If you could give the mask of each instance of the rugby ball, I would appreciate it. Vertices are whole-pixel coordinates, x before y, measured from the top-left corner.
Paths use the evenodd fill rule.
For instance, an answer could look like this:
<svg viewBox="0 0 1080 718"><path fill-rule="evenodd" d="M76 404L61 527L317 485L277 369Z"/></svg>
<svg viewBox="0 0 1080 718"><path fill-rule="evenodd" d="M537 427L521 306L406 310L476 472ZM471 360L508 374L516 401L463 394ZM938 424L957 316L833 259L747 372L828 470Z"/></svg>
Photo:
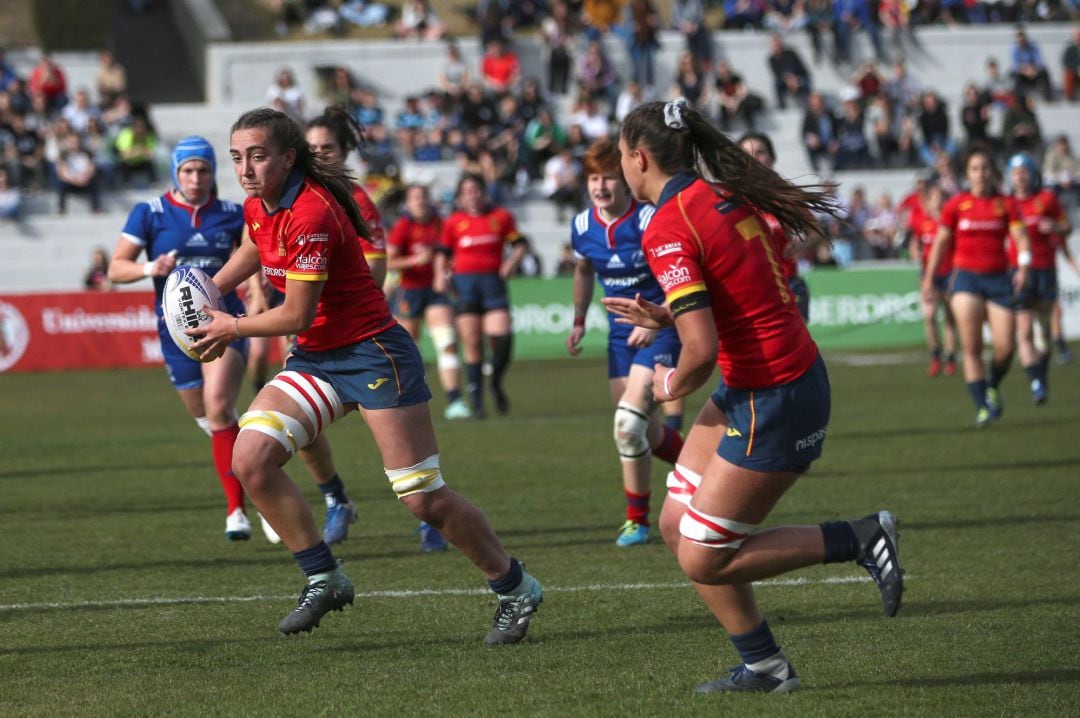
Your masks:
<svg viewBox="0 0 1080 718"><path fill-rule="evenodd" d="M179 266L167 277L161 300L163 316L170 336L179 349L192 359L200 360L199 355L191 349L191 345L199 339L184 333L188 329L198 329L212 322L211 316L205 311L206 307L223 311L225 308L220 291L209 275L201 269L185 266Z"/></svg>

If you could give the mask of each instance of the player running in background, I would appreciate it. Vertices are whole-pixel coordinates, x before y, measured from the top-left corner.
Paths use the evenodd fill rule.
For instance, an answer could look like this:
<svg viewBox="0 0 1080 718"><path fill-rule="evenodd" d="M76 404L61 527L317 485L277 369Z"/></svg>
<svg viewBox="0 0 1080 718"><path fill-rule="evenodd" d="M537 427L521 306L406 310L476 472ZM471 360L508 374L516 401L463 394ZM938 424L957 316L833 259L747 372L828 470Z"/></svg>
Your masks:
<svg viewBox="0 0 1080 718"><path fill-rule="evenodd" d="M594 208L579 213L571 223L571 242L576 258L572 288L574 313L573 328L565 343L571 356L579 355L586 330L585 321L597 278L606 295L633 298L638 294L658 304L664 302L663 291L650 272L641 248L641 236L655 209L630 197L622 174L617 143L607 138L595 142L584 155L582 162L588 194ZM680 434L659 421L651 390L655 365L675 366L680 348L674 327L656 330L614 323L615 315L610 315L607 352L610 395L615 406L614 439L620 458L623 486L627 504L626 517L615 543L620 547L647 543L650 531L649 512L652 454L673 465L683 444Z"/></svg>
<svg viewBox="0 0 1080 718"><path fill-rule="evenodd" d="M368 231L352 196L352 183L342 166L325 163L311 152L299 127L284 113L264 108L244 113L232 127L230 150L236 175L248 198L243 208L250 235L217 276L221 290L229 291L260 269L286 298L282 305L250 318L212 310L213 322L199 331L206 335L192 346L204 357L219 357L237 337L297 334L297 342L282 371L262 389L240 421L233 467L251 497L288 547L307 578L297 606L278 626L286 634L312 630L326 613L353 602L354 587L315 528L310 506L282 468L291 456L331 422L358 408L377 443L391 488L416 517L436 527L479 568L500 600L493 625L485 640L488 645L520 642L543 595L539 583L508 555L482 512L444 484L428 403L430 396L417 346L392 317L383 292L375 285L356 237Z"/></svg>
<svg viewBox="0 0 1080 718"><path fill-rule="evenodd" d="M185 355L172 340L162 317L161 298L167 276L179 265L197 267L212 275L220 269L240 243L244 228L242 207L217 198L215 183L216 162L213 147L202 137L191 136L180 139L172 153L173 188L159 197L137 205L130 213L113 253L107 272L113 283L131 283L149 277L153 280L159 339L168 375L186 409L211 439L213 462L227 500L225 535L231 540L249 540L251 531L244 504L244 490L231 469L233 448L238 432L236 405L245 370L248 345L245 339L235 338L220 360L204 364ZM227 310L234 313L244 313L244 306L233 291L223 296ZM144 252L148 261L137 261Z"/></svg>
<svg viewBox="0 0 1080 718"><path fill-rule="evenodd" d="M719 386L696 420L670 482L660 524L662 534L697 591L726 630L743 662L728 677L697 686L702 693L734 691L790 692L800 685L795 670L777 643L754 598L752 582L815 564L856 561L867 569L879 587L887 615L898 610L903 589L894 516L884 511L853 521L830 521L817 526L785 526L756 531L783 495L821 454L830 412L830 391L826 369L778 266L763 214L772 214L789 232L812 234L819 230L813 213L837 211L826 190L796 187L752 158L681 99L670 103L647 103L633 110L623 122L620 144L624 174L635 198L658 207L642 239L646 258L664 290L671 309L640 299L606 298L604 304L634 324L658 327L674 323L683 347L677 368L655 367L653 393L658 402L689 394L708 381L717 363L722 371ZM705 182L702 171L718 182Z"/></svg>
<svg viewBox="0 0 1080 718"><path fill-rule="evenodd" d="M405 211L391 229L387 244L388 268L400 272L401 277L397 299L392 308L397 319L417 343L420 337L421 322L425 323L436 352L436 361L440 382L447 398L445 417L450 420L469 418L472 411L461 397L457 345L453 324L453 310L448 295L433 289L435 253L440 243L443 221L433 205L428 187L420 184L412 184L405 188Z"/></svg>
<svg viewBox="0 0 1080 718"><path fill-rule="evenodd" d="M931 279L932 297L920 296L924 325L924 334L930 354L930 360L926 372L931 379L943 373L947 376L955 375L956 368L956 323L948 299L948 286L953 267L951 251L947 251L942 257L935 274ZM923 198L913 209L909 222L913 235L912 247L918 247L920 262L920 286L925 276L930 253L937 235L944 198L942 190L934 185L927 189ZM942 314L942 328L938 329L939 306Z"/></svg>
<svg viewBox="0 0 1080 718"><path fill-rule="evenodd" d="M1052 346L1050 324L1054 304L1058 296L1056 261L1057 248L1072 230L1071 225L1059 202L1056 193L1040 187L1040 173L1034 160L1027 153L1018 153L1011 158L1008 164L1013 197L1025 225L1030 242L1031 263L1027 282L1020 294L1017 315L1018 348L1021 364L1028 376L1033 401L1039 406L1048 399L1048 370ZM1038 321L1047 347L1045 352L1040 352L1035 343L1034 327ZM1019 257L1015 242L1009 244L1010 265L1016 269Z"/></svg>
<svg viewBox="0 0 1080 718"><path fill-rule="evenodd" d="M512 356L512 328L506 279L516 271L528 249L528 242L517 230L516 222L510 212L489 202L485 195L483 178L467 173L460 179L455 197L459 209L444 220L441 241L434 262L433 290L444 293L448 290L447 277L453 293L457 332L465 362L467 385L474 418L484 418L483 385L484 337L490 341L492 353L491 387L498 413L505 414L509 411L509 401L502 384ZM509 256L503 257L506 244L512 245Z"/></svg>
<svg viewBox="0 0 1080 718"><path fill-rule="evenodd" d="M987 149L976 146L968 154L964 164L969 189L952 197L943 208L936 237L922 278L922 295L928 302L934 295L933 278L952 248L953 258L950 304L955 317L964 353L964 378L977 410L975 426L981 428L1001 417L1003 406L998 387L1009 369L1016 344L1015 299L1026 283L1032 259L1028 236L1013 199L1003 195L998 191L999 174ZM984 321L989 323L994 352L988 377L982 359ZM1018 270L1010 277L1006 243L1011 234L1018 248Z"/></svg>

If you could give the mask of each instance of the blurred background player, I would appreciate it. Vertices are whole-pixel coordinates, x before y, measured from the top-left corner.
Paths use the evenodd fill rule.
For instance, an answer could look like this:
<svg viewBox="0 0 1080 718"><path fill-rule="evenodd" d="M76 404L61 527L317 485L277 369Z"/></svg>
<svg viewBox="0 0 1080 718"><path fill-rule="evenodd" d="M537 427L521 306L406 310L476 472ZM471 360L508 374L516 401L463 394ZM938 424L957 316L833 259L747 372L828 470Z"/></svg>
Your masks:
<svg viewBox="0 0 1080 718"><path fill-rule="evenodd" d="M230 150L237 178L248 197L243 212L251 234L217 277L226 292L262 268L275 287L286 295L284 303L255 317L240 317L217 311L194 349L207 359L221 355L235 337L298 335L283 371L264 387L242 418L234 460L237 475L288 548L308 580L295 607L277 627L285 635L314 629L326 613L352 603L355 589L315 527L311 511L301 492L282 469L291 456L335 420L358 408L378 447L388 480L400 500L416 517L438 527L486 576L500 603L485 644L517 643L525 637L529 622L542 599L542 588L505 550L482 512L444 484L428 404L430 398L420 354L410 336L394 321L382 291L374 283L356 237L368 231L354 200L351 178L343 167L322 162L309 148L300 128L284 113L262 107L243 114L231 128Z"/></svg>
<svg viewBox="0 0 1080 718"><path fill-rule="evenodd" d="M113 283L126 284L149 277L153 279L159 339L169 378L186 409L211 439L213 462L227 500L226 536L231 540L249 540L251 531L244 504L244 490L232 471L233 448L238 432L236 405L246 366L247 339L238 338L229 344L222 357L210 363L201 363L185 355L172 340L162 317L161 298L166 278L175 267L183 265L200 268L212 276L223 266L240 242L244 231L244 218L240 206L217 198L215 182L216 161L212 145L199 136L181 138L172 154L172 176L175 187L159 197L136 205L130 214L109 263L108 276ZM244 314L244 305L233 291L223 297L229 313ZM136 261L145 252L146 262Z"/></svg>
<svg viewBox="0 0 1080 718"><path fill-rule="evenodd" d="M699 415L671 479L661 519L661 531L688 578L728 634L743 662L725 678L698 685L698 693L747 691L789 693L801 683L756 603L751 582L815 564L854 561L866 568L879 587L887 616L898 611L903 590L895 516L885 510L855 521L830 521L817 526L788 526L757 530L783 495L821 454L831 408L829 381L821 355L798 312L774 256L776 249L764 216L768 212L788 231L813 235L820 230L814 212L837 212L826 187L798 188L755 160L681 100L641 105L624 119L620 140L623 171L634 197L657 207L643 238L644 254L667 296L668 307L637 298L607 297L605 306L638 326L676 326L683 349L676 368L656 367L652 393L658 402L689 394L709 380L717 363L722 371L719 386ZM682 455L705 463L697 474L682 464ZM718 180L705 183L699 171Z"/></svg>
<svg viewBox="0 0 1080 718"><path fill-rule="evenodd" d="M655 209L630 197L622 173L617 144L608 138L593 143L582 159L587 191L593 208L579 213L571 223L571 242L576 258L573 285L574 324L566 343L571 356L579 355L586 330L585 319L592 301L594 282L598 280L606 296L642 297L659 304L664 302L663 292L650 271L641 250L641 236ZM674 465L683 444L680 434L658 420L657 404L650 395L655 365L674 366L678 359L680 346L673 326L657 330L614 323L615 315L610 315L607 352L609 387L615 409L614 436L620 459L627 515L615 543L620 547L647 543L650 530L651 454Z"/></svg>
<svg viewBox="0 0 1080 718"><path fill-rule="evenodd" d="M510 404L502 383L512 357L512 333L507 278L515 273L528 249L527 239L519 233L513 215L507 210L490 202L484 192L484 179L477 175L465 174L459 182L455 196L458 208L444 221L441 239L434 263L433 290L444 294L449 287L453 293L457 333L463 354L473 417L480 419L486 416L483 399L484 338L490 342L492 372L490 380L497 413L507 414ZM504 250L508 243L511 248L508 257Z"/></svg>
<svg viewBox="0 0 1080 718"><path fill-rule="evenodd" d="M938 230L922 280L922 296L928 301L934 297L933 278L952 248L954 269L950 301L963 347L965 383L977 408L975 426L981 428L1000 418L1004 407L998 388L1009 369L1016 344L1015 299L1025 284L1032 259L1028 237L1014 201L999 192L1000 175L987 148L977 146L968 152L964 165L969 189L952 197L943 207ZM983 364L983 322L989 322L993 353L988 377ZM1011 235L1018 249L1017 271L1010 277L1006 244Z"/></svg>
<svg viewBox="0 0 1080 718"><path fill-rule="evenodd" d="M927 367L927 375L933 378L943 373L947 376L955 375L956 368L956 322L949 303L949 292L948 287L953 267L951 245L942 256L935 274L930 280L933 291L932 297L921 295L921 306L924 324L924 334L930 354L930 361ZM937 235L944 196L940 187L931 186L926 191L921 200L912 207L908 222L912 229L914 245L918 247L920 261L920 286L925 277L930 253ZM939 307L942 318L942 327L938 328Z"/></svg>
<svg viewBox="0 0 1080 718"><path fill-rule="evenodd" d="M1071 225L1054 192L1040 187L1040 174L1033 158L1025 153L1018 153L1009 160L1009 176L1013 199L1022 218L1030 241L1031 262L1027 282L1020 293L1017 315L1018 346L1020 361L1029 379L1032 398L1036 405L1046 403L1049 388L1048 375L1050 355L1052 351L1050 324L1054 304L1058 296L1056 261L1057 248L1071 232ZM1016 270L1019 255L1016 243L1009 243L1010 265ZM1045 348L1042 352L1035 345L1035 322L1039 325Z"/></svg>

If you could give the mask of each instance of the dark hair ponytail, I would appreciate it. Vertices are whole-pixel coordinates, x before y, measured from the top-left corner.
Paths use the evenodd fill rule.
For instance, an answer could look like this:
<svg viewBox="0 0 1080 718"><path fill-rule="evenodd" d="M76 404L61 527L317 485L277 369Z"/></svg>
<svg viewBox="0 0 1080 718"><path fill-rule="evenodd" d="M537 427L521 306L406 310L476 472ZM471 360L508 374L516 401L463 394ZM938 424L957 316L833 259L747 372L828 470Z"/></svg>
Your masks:
<svg viewBox="0 0 1080 718"><path fill-rule="evenodd" d="M797 236L828 239L815 213L825 213L836 216L840 210L836 202L833 187L827 184L795 185L755 159L695 110L677 101L672 103L650 102L636 108L622 121L621 136L629 149L645 146L662 172L672 175L685 171L695 171L708 181L718 182L759 210L775 216L783 226Z"/></svg>
<svg viewBox="0 0 1080 718"><path fill-rule="evenodd" d="M365 128L354 116L337 106L328 106L323 114L309 121L306 126L306 130L318 127L325 128L332 134L346 158L351 151L361 149L364 144L364 132Z"/></svg>
<svg viewBox="0 0 1080 718"><path fill-rule="evenodd" d="M245 113L232 125L230 135L240 130L261 128L267 130L270 142L278 149L284 151L291 149L296 150L296 165L310 178L327 189L345 211L359 237L370 238L370 230L353 198L354 185L353 176L345 166L332 165L320 159L310 152L307 142L299 125L284 113L268 108L259 108Z"/></svg>

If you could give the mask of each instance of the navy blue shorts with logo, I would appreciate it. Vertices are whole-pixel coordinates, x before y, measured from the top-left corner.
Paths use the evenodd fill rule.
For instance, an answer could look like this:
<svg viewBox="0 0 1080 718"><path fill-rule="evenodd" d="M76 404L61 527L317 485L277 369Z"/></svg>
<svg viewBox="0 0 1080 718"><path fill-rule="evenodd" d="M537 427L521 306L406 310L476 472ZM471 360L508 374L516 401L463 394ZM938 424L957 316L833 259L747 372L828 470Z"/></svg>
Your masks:
<svg viewBox="0 0 1080 718"><path fill-rule="evenodd" d="M1058 296L1057 269L1029 269L1026 283L1021 291L1017 296L1018 305L1023 308L1031 308L1039 304L1048 304L1054 302Z"/></svg>
<svg viewBox="0 0 1080 718"><path fill-rule="evenodd" d="M422 359L414 341L400 325L396 325L360 343L320 352L311 352L295 347L286 361L285 368L321 378L333 386L342 403L356 403L366 409L382 409L414 405L430 400L431 394L426 382Z"/></svg>
<svg viewBox="0 0 1080 718"><path fill-rule="evenodd" d="M431 306L444 305L450 305L450 301L446 294L437 292L430 288L399 288L392 304L395 316L405 319L413 319L422 318L427 308Z"/></svg>
<svg viewBox="0 0 1080 718"><path fill-rule="evenodd" d="M626 331L616 331L609 334L608 347L608 378L628 377L632 365L640 365L652 370L656 364L673 367L677 364L681 349L677 331L672 327L659 330L652 344L646 347L635 347L627 345L626 340L630 333Z"/></svg>
<svg viewBox="0 0 1080 718"><path fill-rule="evenodd" d="M829 379L823 359L819 354L811 366L803 375L789 383L767 389L731 389L722 381L711 399L729 417L728 429L717 450L719 456L732 464L758 472L803 472L821 455L830 416L831 398Z"/></svg>
<svg viewBox="0 0 1080 718"><path fill-rule="evenodd" d="M973 294L1000 306L1010 309L1014 307L1015 301L1010 274L1006 272L996 273L980 273L958 269L953 272L950 283L949 293L955 294L961 292Z"/></svg>
<svg viewBox="0 0 1080 718"><path fill-rule="evenodd" d="M455 312L461 314L478 314L493 310L509 308L509 298L506 282L496 273L468 273L453 275L452 280Z"/></svg>

